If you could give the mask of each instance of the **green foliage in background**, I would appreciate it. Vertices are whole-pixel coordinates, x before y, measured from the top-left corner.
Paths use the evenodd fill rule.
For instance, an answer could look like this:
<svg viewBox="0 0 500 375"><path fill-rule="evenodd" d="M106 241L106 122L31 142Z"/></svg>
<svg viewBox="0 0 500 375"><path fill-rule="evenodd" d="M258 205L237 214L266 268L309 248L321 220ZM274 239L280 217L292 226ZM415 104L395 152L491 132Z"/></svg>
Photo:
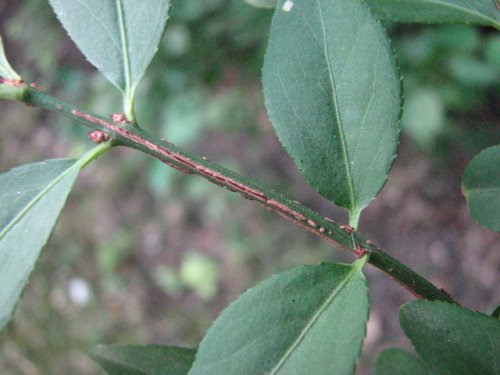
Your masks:
<svg viewBox="0 0 500 375"><path fill-rule="evenodd" d="M422 28L410 34L404 35L395 41L395 47L404 73L405 83L405 109L402 119L403 128L416 142L423 149L439 158L447 158L450 154L450 146L459 143L466 152L476 153L486 146L495 144L500 140L500 136L494 131L497 119L489 117L486 109L499 94L500 72L498 44L500 40L498 33L481 33L478 29L463 25L455 25L436 28Z"/></svg>
<svg viewBox="0 0 500 375"><path fill-rule="evenodd" d="M500 146L494 146L483 151L473 159L466 169L463 178L463 190L468 202L471 215L479 224L495 231L500 231L500 220L499 216L500 208L500 201L497 199L500 194Z"/></svg>
<svg viewBox="0 0 500 375"><path fill-rule="evenodd" d="M111 375L179 375L186 374L189 370L194 360L196 350L190 349L153 345L147 346L105 346L96 348L89 354Z"/></svg>

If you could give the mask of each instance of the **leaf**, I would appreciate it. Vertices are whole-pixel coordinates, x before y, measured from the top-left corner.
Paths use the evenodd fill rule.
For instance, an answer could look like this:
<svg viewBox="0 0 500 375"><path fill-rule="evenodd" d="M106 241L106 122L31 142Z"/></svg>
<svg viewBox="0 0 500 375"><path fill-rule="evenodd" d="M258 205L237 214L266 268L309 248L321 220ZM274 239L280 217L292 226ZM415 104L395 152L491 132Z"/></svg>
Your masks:
<svg viewBox="0 0 500 375"><path fill-rule="evenodd" d="M0 327L0 332L4 327L12 314L37 260L54 227L61 210L80 170L91 162L111 149L112 143L106 142L90 150L78 160L66 159L54 159L22 166L0 175Z"/></svg>
<svg viewBox="0 0 500 375"><path fill-rule="evenodd" d="M374 375L432 375L432 373L420 359L404 351L396 349L388 349L380 354L376 361Z"/></svg>
<svg viewBox="0 0 500 375"><path fill-rule="evenodd" d="M114 346L99 346L92 351L90 355L103 369L111 375L186 375L191 367L196 351L195 349L156 345L136 346Z"/></svg>
<svg viewBox="0 0 500 375"><path fill-rule="evenodd" d="M308 181L322 195L349 210L352 223L356 223L360 212L374 197L383 186L395 156L399 134L399 120L401 109L401 83L390 43L378 21L360 0L299 0L291 1L279 0L272 23L270 40L263 67L263 84L268 112L280 140Z"/></svg>
<svg viewBox="0 0 500 375"><path fill-rule="evenodd" d="M465 375L492 375L500 373L500 321L492 317L466 309L457 305L442 302L418 300L402 306L400 310L400 323L405 333L409 337L417 352L433 371L441 375L454 375L458 374Z"/></svg>
<svg viewBox="0 0 500 375"><path fill-rule="evenodd" d="M213 324L200 344L190 375L251 374L340 374L344 375L353 373L365 333L369 306L366 282L361 272L362 267L366 261L366 257L356 262L352 266L335 264L306 265L272 277L246 292L226 309Z"/></svg>
<svg viewBox="0 0 500 375"><path fill-rule="evenodd" d="M471 216L481 225L489 229L496 231L500 231L500 153L500 145L485 149L475 157L469 164L465 170L462 183L462 189L467 200Z"/></svg>
<svg viewBox="0 0 500 375"><path fill-rule="evenodd" d="M500 29L500 13L497 6L495 6L495 0L384 0L365 0L376 16L384 20L402 23L418 23L439 24L454 23L473 24L490 26ZM243 0L246 2L257 7L274 8L278 0Z"/></svg>
<svg viewBox="0 0 500 375"><path fill-rule="evenodd" d="M495 0L365 0L375 14L382 19L402 23L426 23L433 24L456 23L466 23L491 26L500 30L500 12Z"/></svg>
<svg viewBox="0 0 500 375"><path fill-rule="evenodd" d="M80 169L73 159L54 159L46 161L22 166L0 175L0 246L0 330L5 326L13 312L31 272L40 254L42 248L48 239Z"/></svg>
<svg viewBox="0 0 500 375"><path fill-rule="evenodd" d="M277 7L276 6L277 0L243 0L247 3L255 7L262 8L269 8L269 9Z"/></svg>
<svg viewBox="0 0 500 375"><path fill-rule="evenodd" d="M146 1L126 0L80 0L76 1L58 0L49 0L57 16L70 36L90 62L97 67L100 72L123 92L125 97L125 111L130 120L132 111L134 93L137 85L145 72L156 51L168 18L169 0L150 0Z"/></svg>
<svg viewBox="0 0 500 375"><path fill-rule="evenodd" d="M500 320L500 305L498 305L492 313L491 316L495 318Z"/></svg>
<svg viewBox="0 0 500 375"><path fill-rule="evenodd" d="M7 59L4 48L2 37L0 35L0 77L8 79L16 80L20 80L21 78L20 77L11 66L8 60Z"/></svg>

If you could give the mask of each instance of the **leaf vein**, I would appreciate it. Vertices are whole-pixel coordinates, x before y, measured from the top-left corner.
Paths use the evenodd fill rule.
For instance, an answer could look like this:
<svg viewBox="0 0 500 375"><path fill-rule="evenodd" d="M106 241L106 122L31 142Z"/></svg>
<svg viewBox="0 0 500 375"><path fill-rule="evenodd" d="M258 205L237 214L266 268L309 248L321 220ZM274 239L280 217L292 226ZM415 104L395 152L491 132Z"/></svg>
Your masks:
<svg viewBox="0 0 500 375"><path fill-rule="evenodd" d="M273 369L268 373L271 375L275 375L285 363L288 358L290 358L293 353L298 347L305 337L308 332L313 328L315 324L319 319L328 307L333 301L340 293L351 280L357 270L356 268L352 268L346 276L340 283L332 292L328 297L323 304L311 318L305 326L300 334Z"/></svg>
<svg viewBox="0 0 500 375"><path fill-rule="evenodd" d="M351 167L350 166L347 145L342 127L342 120L340 116L339 106L337 98L336 88L336 84L329 56L329 51L326 34L326 26L325 24L321 6L321 0L316 0L318 10L321 24L321 28L323 36L323 44L324 56L327 64L329 80L330 79L332 100L335 110L336 123L337 125L340 142L342 158L344 162L346 177L347 182L348 180L348 187L351 204L348 211L352 212L355 204L355 198Z"/></svg>
<svg viewBox="0 0 500 375"><path fill-rule="evenodd" d="M123 71L125 82L125 93L128 98L131 93L131 79L130 58L128 48L128 38L126 29L125 24L122 0L115 0L115 4L118 17L118 21L120 33L121 48L121 52L123 59Z"/></svg>

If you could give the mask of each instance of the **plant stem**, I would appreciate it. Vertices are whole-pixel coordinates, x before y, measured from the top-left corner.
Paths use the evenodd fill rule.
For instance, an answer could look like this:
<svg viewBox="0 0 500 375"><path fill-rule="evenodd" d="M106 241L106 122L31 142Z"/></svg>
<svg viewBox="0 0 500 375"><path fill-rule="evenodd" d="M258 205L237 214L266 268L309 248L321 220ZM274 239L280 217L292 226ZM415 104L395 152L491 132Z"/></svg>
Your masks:
<svg viewBox="0 0 500 375"><path fill-rule="evenodd" d="M360 210L356 208L355 211L351 212L350 210L349 215L349 226L356 229L358 227L360 215Z"/></svg>
<svg viewBox="0 0 500 375"><path fill-rule="evenodd" d="M81 169L82 169L92 162L99 158L101 156L108 152L113 146L112 142L106 142L100 144L87 152L77 161L77 166Z"/></svg>
<svg viewBox="0 0 500 375"><path fill-rule="evenodd" d="M76 107L61 101L41 91L27 86L26 94L22 99L25 103L48 109L57 112L90 128L106 132L111 138L114 145L121 145L139 150L158 159L168 165L185 173L200 175L211 182L241 194L244 198L256 201L266 209L274 211L299 226L328 241L336 244L359 257L368 255L368 262L386 273L417 297L432 300L440 300L455 303L453 299L443 290L438 288L421 276L395 259L367 240L351 227L337 223L271 189L263 187L252 180L248 179L204 158L190 153L168 142L160 140L144 131L138 126L123 122L115 122L104 117L86 112Z"/></svg>

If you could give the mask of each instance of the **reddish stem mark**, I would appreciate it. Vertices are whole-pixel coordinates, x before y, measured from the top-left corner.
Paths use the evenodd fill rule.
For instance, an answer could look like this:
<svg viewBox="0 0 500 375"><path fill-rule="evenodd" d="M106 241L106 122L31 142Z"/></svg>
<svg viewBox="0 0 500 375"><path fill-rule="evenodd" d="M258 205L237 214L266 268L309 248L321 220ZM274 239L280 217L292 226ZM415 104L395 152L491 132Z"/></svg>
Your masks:
<svg viewBox="0 0 500 375"><path fill-rule="evenodd" d="M183 168L176 164L169 162L165 160L162 160L163 163L177 170L186 174L192 174L194 173L190 170Z"/></svg>
<svg viewBox="0 0 500 375"><path fill-rule="evenodd" d="M308 225L314 228L317 228L318 226L318 224L314 221L310 219L308 219L307 222Z"/></svg>
<svg viewBox="0 0 500 375"><path fill-rule="evenodd" d="M226 177L220 173L204 166L198 164L184 155L180 154L157 145L133 133L126 129L108 121L101 119L77 110L73 110L72 114L85 120L110 130L132 141L142 145L148 149L156 152L168 159L173 161L167 161L163 160L167 165L186 173L191 173L196 172L209 178L209 180L219 185L222 185L258 200L266 202L267 198L264 194L248 186L242 184L230 178ZM124 115L120 114L112 114L112 120L119 123L128 123ZM181 164L188 168L183 168L175 163Z"/></svg>
<svg viewBox="0 0 500 375"><path fill-rule="evenodd" d="M324 219L336 225L338 224L332 219L328 217L324 217Z"/></svg>
<svg viewBox="0 0 500 375"><path fill-rule="evenodd" d="M326 229L318 225L315 221L308 219L305 215L274 199L270 199L263 193L253 188L226 176L210 168L199 164L188 157L174 151L172 151L143 138L127 129L116 124L77 110L73 110L72 114L98 126L108 129L112 132L140 145L141 145L152 152L162 156L161 161L170 166L185 173L197 173L206 177L212 182L225 187L231 190L240 192L244 197L260 201L262 206L267 210L273 210L285 218L294 221L298 225L333 243L338 243L334 239L326 235ZM327 234L332 235L331 230ZM112 118L118 120L123 118Z"/></svg>
<svg viewBox="0 0 500 375"><path fill-rule="evenodd" d="M341 229L345 231L345 232L350 234L354 232L356 230L352 227L347 225L341 225L340 228Z"/></svg>
<svg viewBox="0 0 500 375"><path fill-rule="evenodd" d="M314 234L323 239L336 245L340 245L339 244L335 239L328 236L320 231L316 230L316 228L312 226L308 223L294 219L289 216L278 210L274 212L276 212L281 216L285 218L286 219L294 221L295 225L296 225ZM270 209L269 206L263 206L267 209Z"/></svg>
<svg viewBox="0 0 500 375"><path fill-rule="evenodd" d="M359 246L354 249L354 255L358 258L360 258L364 256L369 253L367 250L360 246Z"/></svg>
<svg viewBox="0 0 500 375"><path fill-rule="evenodd" d="M101 130L94 130L88 133L88 138L95 143L99 144L101 143L110 141L111 137L105 132Z"/></svg>
<svg viewBox="0 0 500 375"><path fill-rule="evenodd" d="M227 184L231 185L232 186L236 189L240 191L244 194L258 200L264 201L268 199L267 198L263 193L256 190L248 186L242 184L232 179L227 178L226 180Z"/></svg>
<svg viewBox="0 0 500 375"><path fill-rule="evenodd" d="M113 122L124 124L130 124L130 122L127 118L125 114L119 113L115 113L110 116Z"/></svg>
<svg viewBox="0 0 500 375"><path fill-rule="evenodd" d="M25 81L18 79L0 78L0 84L4 84L16 87L23 87Z"/></svg>
<svg viewBox="0 0 500 375"><path fill-rule="evenodd" d="M30 86L32 88L39 91L43 91L43 89L35 83L31 83Z"/></svg>
<svg viewBox="0 0 500 375"><path fill-rule="evenodd" d="M268 201L267 199L267 204L276 209L287 215L288 215L300 221L305 221L308 219L304 215L292 209L286 205L277 201L273 199L269 199Z"/></svg>

